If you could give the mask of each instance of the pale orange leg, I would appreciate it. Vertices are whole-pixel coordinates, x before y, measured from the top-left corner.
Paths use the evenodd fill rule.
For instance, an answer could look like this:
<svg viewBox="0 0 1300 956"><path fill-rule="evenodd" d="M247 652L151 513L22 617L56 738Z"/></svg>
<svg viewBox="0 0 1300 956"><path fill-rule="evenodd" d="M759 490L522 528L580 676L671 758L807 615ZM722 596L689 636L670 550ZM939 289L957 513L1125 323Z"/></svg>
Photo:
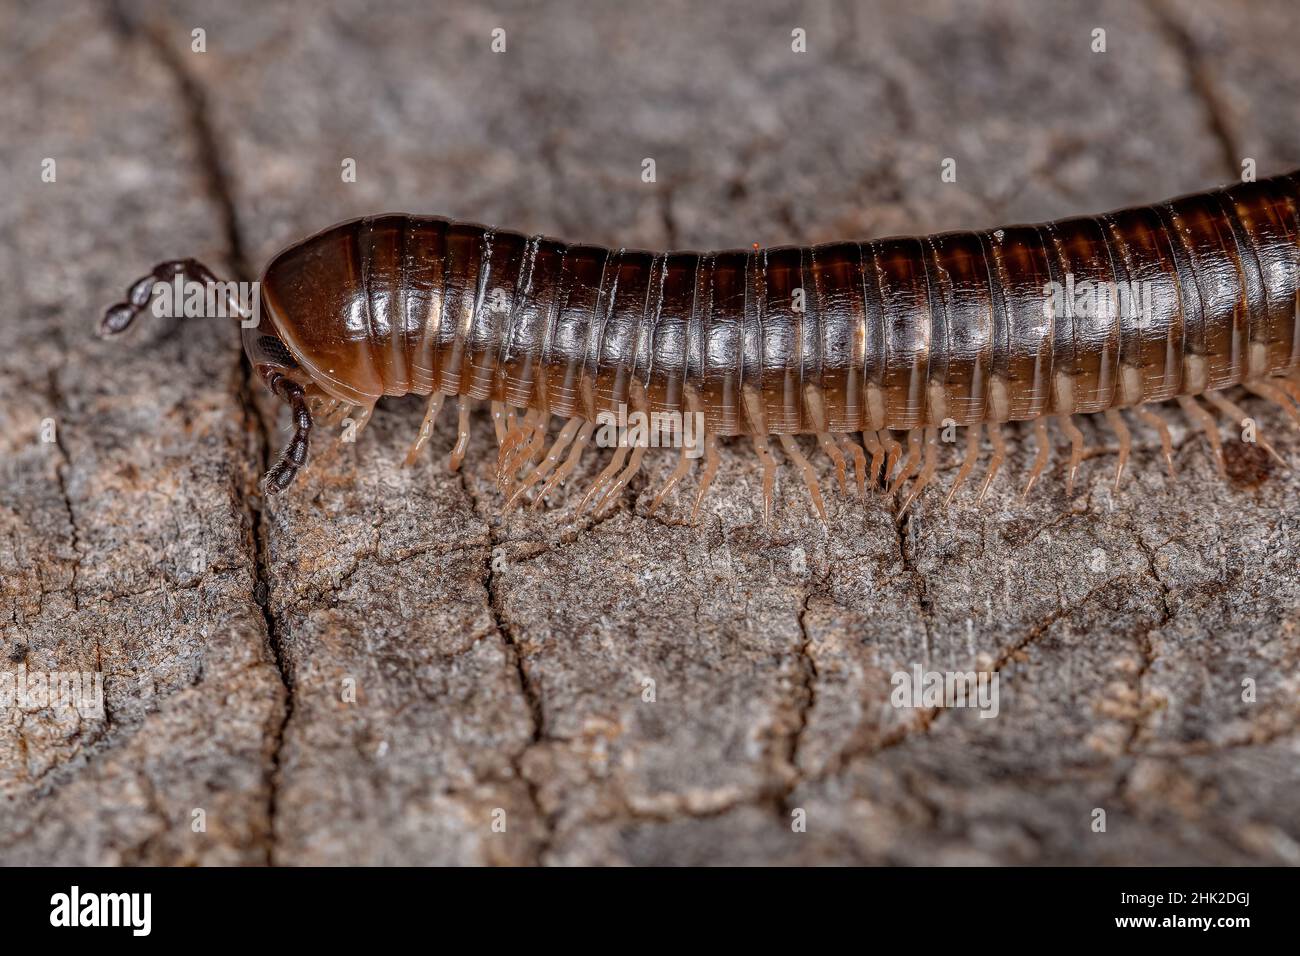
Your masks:
<svg viewBox="0 0 1300 956"><path fill-rule="evenodd" d="M832 460L834 464L837 480L843 495L847 497L849 493L847 478L847 462L831 434L823 432L816 434L817 441L822 449Z"/></svg>
<svg viewBox="0 0 1300 956"><path fill-rule="evenodd" d="M313 412L313 420L316 426L335 426L344 416L351 406L339 400L330 399L321 401L318 410Z"/></svg>
<svg viewBox="0 0 1300 956"><path fill-rule="evenodd" d="M504 480L507 487L513 484L519 469L538 463L545 450L549 415L539 412L532 427L531 435L525 443L516 447L515 451L504 465Z"/></svg>
<svg viewBox="0 0 1300 956"><path fill-rule="evenodd" d="M1068 469L1066 491L1068 497L1072 496L1079 465L1081 461L1084 448L1084 436L1073 421L1072 416L1061 416L1058 421L1071 441L1071 454Z"/></svg>
<svg viewBox="0 0 1300 956"><path fill-rule="evenodd" d="M1027 483L1021 496L1021 501L1026 500L1031 490L1043 471L1049 458L1050 450L1050 438L1047 426L1047 420L1045 416L1040 416L1034 423L1037 451Z"/></svg>
<svg viewBox="0 0 1300 956"><path fill-rule="evenodd" d="M1269 380L1268 384L1280 389L1299 405L1300 403L1300 380L1283 377L1275 377Z"/></svg>
<svg viewBox="0 0 1300 956"><path fill-rule="evenodd" d="M924 465L903 502L896 517L900 520L911 505L919 496L922 491L931 481L935 473L937 465L938 431L933 428L924 429L925 446Z"/></svg>
<svg viewBox="0 0 1300 956"><path fill-rule="evenodd" d="M1119 439L1119 446L1118 459L1114 482L1114 490L1118 491L1123 473L1131 452L1131 433L1123 417L1117 409L1112 408L1105 411L1105 417L1108 423L1116 433Z"/></svg>
<svg viewBox="0 0 1300 956"><path fill-rule="evenodd" d="M854 461L854 468L858 499L861 501L865 500L865 491L867 471L867 459L863 448L846 433L842 433L837 436L838 444L853 455Z"/></svg>
<svg viewBox="0 0 1300 956"><path fill-rule="evenodd" d="M1163 418L1154 412L1142 406L1138 406L1134 410L1138 417L1157 430L1160 437L1162 448L1162 453L1165 459L1170 477L1175 477L1175 472L1172 448L1172 440L1167 424Z"/></svg>
<svg viewBox="0 0 1300 956"><path fill-rule="evenodd" d="M988 423L988 430L990 441L993 447L993 454L990 460L985 479L976 503L982 503L993 480L1007 456L1007 451L1001 423Z"/></svg>
<svg viewBox="0 0 1300 956"><path fill-rule="evenodd" d="M773 507L776 463L770 451L769 444L765 435L755 435L750 437L763 466L763 477L762 481L764 504L764 524L770 524Z"/></svg>
<svg viewBox="0 0 1300 956"><path fill-rule="evenodd" d="M862 434L864 444L871 455L871 459L868 469L872 489L875 490L880 479L882 462L885 458L885 451L876 433L865 430Z"/></svg>
<svg viewBox="0 0 1300 956"><path fill-rule="evenodd" d="M510 511L528 490L539 481L545 478L558 463L562 453L582 424L582 419L572 418L565 425L555 439L543 461L530 471L526 478L515 489L507 501L504 510Z"/></svg>
<svg viewBox="0 0 1300 956"><path fill-rule="evenodd" d="M511 460L515 449L531 435L534 424L540 413L530 408L525 414L521 423L512 416L506 421L507 433L499 449L496 479L499 488L504 488L508 482L507 476L512 475L514 471L507 471L507 466Z"/></svg>
<svg viewBox="0 0 1300 956"><path fill-rule="evenodd" d="M891 476L902 454L902 446L892 435L888 430L882 430L876 433L886 452L886 457L883 475L884 486L888 488Z"/></svg>
<svg viewBox="0 0 1300 956"><path fill-rule="evenodd" d="M550 414L543 413L540 418L532 441L528 447L524 465L535 465L541 462L546 450L549 426Z"/></svg>
<svg viewBox="0 0 1300 956"><path fill-rule="evenodd" d="M1177 397L1178 403L1191 422L1205 435L1211 447L1216 466L1221 478L1227 479L1226 463L1224 456L1217 423L1211 415L1190 396L1182 395Z"/></svg>
<svg viewBox="0 0 1300 956"><path fill-rule="evenodd" d="M648 510L648 515L653 516L666 496L692 468L693 460L687 454L687 449L683 446L677 465L667 479L663 487L654 498Z"/></svg>
<svg viewBox="0 0 1300 956"><path fill-rule="evenodd" d="M691 515L691 524L695 523L701 506L708 490L712 483L720 465L720 456L717 450L715 436L708 433L705 437L705 464L701 476L701 481Z"/></svg>
<svg viewBox="0 0 1300 956"><path fill-rule="evenodd" d="M545 452L547 435L548 416L543 415L537 419L530 431L530 435L524 443L517 444L509 459L502 466L504 471L499 485L503 491L511 492L521 469L530 469L539 464Z"/></svg>
<svg viewBox="0 0 1300 956"><path fill-rule="evenodd" d="M625 487L630 479L639 470L647 447L639 444L633 450L628 464L597 502L594 508L594 513L598 514L602 512L607 505L612 503Z"/></svg>
<svg viewBox="0 0 1300 956"><path fill-rule="evenodd" d="M469 408L470 398L465 395L456 395L457 410L456 423L456 444L447 458L447 467L454 471L459 471L461 462L465 460L465 452L469 447Z"/></svg>
<svg viewBox="0 0 1300 956"><path fill-rule="evenodd" d="M355 406L345 402L341 402L339 408L337 417L333 423L341 425L346 419L350 417L353 411L360 409L362 406ZM342 433L338 443L342 443Z"/></svg>
<svg viewBox="0 0 1300 956"><path fill-rule="evenodd" d="M506 436L509 430L509 420L513 419L513 413L503 402L494 400L490 406L494 429L499 448L503 445Z"/></svg>
<svg viewBox="0 0 1300 956"><path fill-rule="evenodd" d="M1276 404L1293 423L1300 426L1300 412L1289 402L1284 394L1270 383L1258 382L1246 382L1242 385L1249 391Z"/></svg>
<svg viewBox="0 0 1300 956"><path fill-rule="evenodd" d="M342 417L341 422L345 422L355 414L350 432L351 441L346 440L350 431L346 428L341 431L338 441L327 445L322 455L318 457L316 464L323 464L331 459L345 444L354 444L361 436L373 413L374 406L350 406Z"/></svg>
<svg viewBox="0 0 1300 956"><path fill-rule="evenodd" d="M824 505L817 481L815 471L800 450L793 436L786 434L780 434L779 438L785 453L797 467L823 524L828 523ZM839 465L841 484L844 485L844 458L839 456Z"/></svg>
<svg viewBox="0 0 1300 956"><path fill-rule="evenodd" d="M898 489L916 473L920 466L922 457L922 429L911 429L908 434L908 453L899 469L899 473L888 485L886 491L891 494Z"/></svg>
<svg viewBox="0 0 1300 956"><path fill-rule="evenodd" d="M577 510L579 514L583 513L601 490L611 481L621 468L628 454L628 447L624 445L617 448L609 464L598 475L580 502Z"/></svg>
<svg viewBox="0 0 1300 956"><path fill-rule="evenodd" d="M415 441L407 453L404 463L408 467L414 464L418 457L420 452L429 439L435 426L436 420L444 401L444 395L439 391L434 391L429 397L424 416Z"/></svg>
<svg viewBox="0 0 1300 956"><path fill-rule="evenodd" d="M318 430L336 426L349 415L353 407L349 403L339 401L323 417L312 416ZM333 442L323 442L320 451L306 464L308 469L321 466L332 460L344 443L342 433L338 440Z"/></svg>
<svg viewBox="0 0 1300 956"><path fill-rule="evenodd" d="M591 435L594 429L593 423L586 421L581 427L568 456L564 463L546 482L533 501L532 510L538 509L549 494L575 470L590 441Z"/></svg>
<svg viewBox="0 0 1300 956"><path fill-rule="evenodd" d="M1242 408L1229 400L1218 392L1206 392L1203 397L1218 410L1235 426L1244 429L1246 421L1251 419ZM1264 437L1260 426L1256 422L1255 427L1255 442L1268 454L1280 463L1286 465L1285 461Z"/></svg>
<svg viewBox="0 0 1300 956"><path fill-rule="evenodd" d="M944 502L945 508L949 506L956 492L974 468L978 459L982 426L977 423L968 427L966 446L962 462L958 472Z"/></svg>
<svg viewBox="0 0 1300 956"><path fill-rule="evenodd" d="M353 437L354 441L359 438L365 429L373 414L374 405L362 406L359 414L354 422Z"/></svg>

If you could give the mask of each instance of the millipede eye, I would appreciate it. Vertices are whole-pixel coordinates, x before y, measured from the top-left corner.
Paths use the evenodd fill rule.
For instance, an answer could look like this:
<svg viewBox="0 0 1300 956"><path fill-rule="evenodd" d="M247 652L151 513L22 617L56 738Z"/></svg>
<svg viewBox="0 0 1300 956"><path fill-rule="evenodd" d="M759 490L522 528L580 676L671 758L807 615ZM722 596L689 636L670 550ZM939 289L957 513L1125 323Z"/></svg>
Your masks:
<svg viewBox="0 0 1300 956"><path fill-rule="evenodd" d="M269 360L287 367L296 367L297 364L283 342L276 337L263 335L258 340L258 347Z"/></svg>

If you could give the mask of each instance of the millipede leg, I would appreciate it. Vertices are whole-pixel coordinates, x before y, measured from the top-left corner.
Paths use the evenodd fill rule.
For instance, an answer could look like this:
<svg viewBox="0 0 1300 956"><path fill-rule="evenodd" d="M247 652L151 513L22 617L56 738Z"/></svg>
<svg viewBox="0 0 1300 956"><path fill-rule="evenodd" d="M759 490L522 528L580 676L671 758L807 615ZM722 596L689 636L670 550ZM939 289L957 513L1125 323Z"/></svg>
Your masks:
<svg viewBox="0 0 1300 956"><path fill-rule="evenodd" d="M637 445L632 452L630 459L627 465L597 502L594 508L594 513L598 514L602 512L607 504L611 504L639 469L646 450L646 446Z"/></svg>
<svg viewBox="0 0 1300 956"><path fill-rule="evenodd" d="M294 426L294 433L277 461L265 475L264 484L269 492L281 492L290 485L305 462L309 447L309 435L313 424L302 387L281 375L274 372L267 383L272 392L284 398L289 402Z"/></svg>
<svg viewBox="0 0 1300 956"><path fill-rule="evenodd" d="M1250 417L1246 414L1244 410L1218 392L1206 392L1203 397L1219 411L1236 427L1242 428ZM1285 461L1264 437L1261 429L1256 422L1255 431L1255 442L1268 454L1280 463L1286 465Z"/></svg>
<svg viewBox="0 0 1300 956"><path fill-rule="evenodd" d="M810 384L805 391L805 405L814 429L814 433L821 449L831 458L835 467L837 480L844 497L849 494L847 480L847 464L839 444L826 427L826 416L821 390Z"/></svg>
<svg viewBox="0 0 1300 956"><path fill-rule="evenodd" d="M1275 377L1270 380L1268 384L1280 389L1299 405L1300 403L1300 380L1283 377Z"/></svg>
<svg viewBox="0 0 1300 956"><path fill-rule="evenodd" d="M1131 451L1131 433L1123 417L1117 409L1112 408L1105 411L1105 418L1119 438L1119 449L1113 489L1118 491L1123 473Z"/></svg>
<svg viewBox="0 0 1300 956"><path fill-rule="evenodd" d="M313 412L314 427L318 430L325 428L332 428L340 423L348 414L353 407L346 402L336 400L332 400L323 404L321 408ZM313 468L328 462L336 455L342 443L338 441L332 442L326 441L318 450L313 461Z"/></svg>
<svg viewBox="0 0 1300 956"><path fill-rule="evenodd" d="M1037 447L1037 453L1030 471L1029 477L1021 496L1022 501L1026 500L1031 490L1043 471L1049 458L1050 450L1050 438L1047 427L1047 417L1040 417L1034 421Z"/></svg>
<svg viewBox="0 0 1300 956"><path fill-rule="evenodd" d="M648 510L648 515L653 516L664 499L667 495L691 469L693 461L687 454L687 449L683 447L677 464L673 471L666 480L665 484L654 498Z"/></svg>
<svg viewBox="0 0 1300 956"><path fill-rule="evenodd" d="M435 390L429 397L424 416L415 441L407 453L404 463L407 467L415 463L420 452L431 436L439 413L444 401L444 396L442 392Z"/></svg>
<svg viewBox="0 0 1300 956"><path fill-rule="evenodd" d="M316 455L313 464L317 467L330 461L337 455L343 444L343 434L341 433L336 441L325 440ZM326 419L316 419L315 424L319 427L333 428L347 418L353 407L343 401L336 410Z"/></svg>
<svg viewBox="0 0 1300 956"><path fill-rule="evenodd" d="M515 489L507 501L503 510L508 511L512 509L527 491L536 483L544 478L558 464L562 453L583 423L582 419L572 418L565 425L557 436L543 460L537 465Z"/></svg>
<svg viewBox="0 0 1300 956"><path fill-rule="evenodd" d="M977 500L977 504L982 503L993 480L1007 456L1007 451L1004 436L1002 432L1002 422L993 422L988 424L988 433L993 449L993 454L990 460L986 476Z"/></svg>
<svg viewBox="0 0 1300 956"><path fill-rule="evenodd" d="M350 443L354 443L362 434L373 415L375 405L359 406L359 411L355 405L344 419L345 423L356 412L350 435ZM340 444L348 434L346 428L340 438Z"/></svg>
<svg viewBox="0 0 1300 956"><path fill-rule="evenodd" d="M908 434L908 454L900 467L898 473L887 486L886 493L891 494L898 489L916 473L920 466L922 457L922 429L912 429Z"/></svg>
<svg viewBox="0 0 1300 956"><path fill-rule="evenodd" d="M326 399L318 397L309 401L308 406L312 413L314 421L318 426L331 425L335 423L341 418L347 407L344 403L336 399Z"/></svg>
<svg viewBox="0 0 1300 956"><path fill-rule="evenodd" d="M545 483L532 502L532 510L538 509L550 493L575 470L590 441L594 426L592 422L586 420L580 429L568 456L565 461Z"/></svg>
<svg viewBox="0 0 1300 956"><path fill-rule="evenodd" d="M847 481L847 462L835 440L829 433L821 432L816 434L817 441L822 449L833 461L839 486L843 495L847 497L849 493Z"/></svg>
<svg viewBox="0 0 1300 956"><path fill-rule="evenodd" d="M513 413L504 402L495 400L491 402L490 408L496 437L500 449L509 430L509 420L513 418Z"/></svg>
<svg viewBox="0 0 1300 956"><path fill-rule="evenodd" d="M867 459L863 448L847 434L841 433L837 435L838 444L853 455L858 501L865 501L865 491L867 472Z"/></svg>
<svg viewBox="0 0 1300 956"><path fill-rule="evenodd" d="M716 445L716 437L710 433L705 435L705 465L701 474L701 481L691 515L691 524L695 523L701 506L712 483L720 465L720 457Z"/></svg>
<svg viewBox="0 0 1300 956"><path fill-rule="evenodd" d="M924 465L917 477L902 504L896 518L901 519L907 510L933 478L937 465L937 457L938 435L937 429L929 428L924 431L925 444Z"/></svg>
<svg viewBox="0 0 1300 956"><path fill-rule="evenodd" d="M458 407L457 441L449 456L448 463L449 470L456 472L460 467L466 452L470 437L469 416L471 399L467 396L461 395L457 397Z"/></svg>
<svg viewBox="0 0 1300 956"><path fill-rule="evenodd" d="M1154 412L1142 406L1138 406L1135 411L1139 418L1157 430L1161 441L1163 457L1166 461L1168 471L1171 478L1175 476L1175 472L1172 448L1172 440L1167 424L1163 418Z"/></svg>
<svg viewBox="0 0 1300 956"><path fill-rule="evenodd" d="M1068 467L1066 488L1067 498L1072 496L1078 468L1081 461L1084 448L1084 437L1082 433L1074 423L1072 416L1061 416L1058 421L1071 441L1071 454Z"/></svg>
<svg viewBox="0 0 1300 956"><path fill-rule="evenodd" d="M876 433L886 452L886 457L883 474L881 478L883 485L887 487L892 473L902 453L902 446L892 435L888 430L882 430Z"/></svg>
<svg viewBox="0 0 1300 956"><path fill-rule="evenodd" d="M785 453L797 467L823 524L828 523L826 512L814 469L800 450L793 436L786 434L780 434L779 439ZM839 458L839 465L841 484L844 485L844 460L842 454Z"/></svg>
<svg viewBox="0 0 1300 956"><path fill-rule="evenodd" d="M622 467L628 453L628 447L624 445L617 448L609 464L598 475L580 502L577 511L579 515L585 512L589 504Z"/></svg>
<svg viewBox="0 0 1300 956"><path fill-rule="evenodd" d="M1211 415L1190 396L1182 395L1177 397L1178 403L1192 424L1204 434L1209 442L1220 478L1227 479L1226 465L1217 423Z"/></svg>
<svg viewBox="0 0 1300 956"><path fill-rule="evenodd" d="M496 479L499 488L504 488L507 483L507 476L512 475L513 471L507 471L513 452L531 433L534 422L540 413L530 408L525 414L521 423L516 420L512 414L506 422L507 433L499 448Z"/></svg>
<svg viewBox="0 0 1300 956"><path fill-rule="evenodd" d="M974 468L978 460L982 426L977 423L968 427L966 446L961 465L944 502L945 508L949 506L956 492Z"/></svg>
<svg viewBox="0 0 1300 956"><path fill-rule="evenodd" d="M525 464L537 465L543 459L547 445L547 437L549 425L549 414L542 414L534 431L533 439L526 448Z"/></svg>
<svg viewBox="0 0 1300 956"><path fill-rule="evenodd" d="M885 457L885 451L876 433L868 431L862 431L863 443L871 454L871 459L868 470L871 480L871 486L874 491L881 479L881 464Z"/></svg>
<svg viewBox="0 0 1300 956"><path fill-rule="evenodd" d="M1271 384L1262 382L1244 382L1243 386L1249 391L1276 404L1293 423L1300 426L1300 412L1287 399L1285 395Z"/></svg>
<svg viewBox="0 0 1300 956"><path fill-rule="evenodd" d="M503 489L507 489L514 483L516 475L520 468L538 464L545 451L549 414L539 412L532 425L530 436L523 444L517 445L509 460L505 462L499 482Z"/></svg>

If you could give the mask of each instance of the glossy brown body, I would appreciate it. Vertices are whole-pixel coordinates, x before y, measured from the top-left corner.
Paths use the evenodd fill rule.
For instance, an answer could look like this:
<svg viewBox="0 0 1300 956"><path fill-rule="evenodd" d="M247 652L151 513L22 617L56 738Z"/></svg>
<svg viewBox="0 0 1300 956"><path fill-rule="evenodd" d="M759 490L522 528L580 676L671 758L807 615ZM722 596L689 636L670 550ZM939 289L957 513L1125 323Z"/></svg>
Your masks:
<svg viewBox="0 0 1300 956"><path fill-rule="evenodd" d="M382 396L441 391L590 419L621 404L653 411L702 410L712 434L842 432L1018 420L1103 410L1212 390L1300 368L1297 314L1300 172L1143 207L1033 226L751 251L657 253L579 245L431 217L387 215L344 222L285 250L268 266L262 281L263 313L313 384L333 398L369 407ZM1078 282L1139 283L1151 298L1146 315L1096 316L1045 307L1045 286Z"/></svg>

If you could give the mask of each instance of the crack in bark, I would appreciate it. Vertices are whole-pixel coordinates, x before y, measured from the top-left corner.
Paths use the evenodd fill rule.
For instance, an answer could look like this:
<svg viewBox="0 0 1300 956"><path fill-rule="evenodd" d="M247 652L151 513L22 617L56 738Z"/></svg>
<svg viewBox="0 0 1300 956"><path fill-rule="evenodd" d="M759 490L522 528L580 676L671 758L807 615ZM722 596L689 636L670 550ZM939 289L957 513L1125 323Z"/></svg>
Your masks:
<svg viewBox="0 0 1300 956"><path fill-rule="evenodd" d="M1192 91L1204 110L1207 127L1218 147L1222 160L1230 178L1234 180L1240 178L1242 155L1231 126L1229 110L1218 91L1211 72L1205 64L1196 41L1165 0L1146 0L1146 5L1166 39L1174 49L1183 64Z"/></svg>
<svg viewBox="0 0 1300 956"><path fill-rule="evenodd" d="M1157 656L1151 638L1151 632L1167 625L1173 618L1175 613L1170 606L1170 589L1159 573L1155 560L1155 555L1163 545L1153 549L1147 543L1139 531L1133 536L1137 546L1147 560L1150 577L1157 583L1161 592L1161 615L1159 620L1152 625L1141 629L1137 637L1142 659L1134 678L1134 690L1136 697L1136 713L1133 719L1133 724L1123 746L1123 754L1131 758L1147 756L1137 749L1138 740L1149 716L1143 701L1143 684L1154 665ZM1134 758L1120 773L1115 783L1113 797L1123 800L1137 762Z"/></svg>
<svg viewBox="0 0 1300 956"><path fill-rule="evenodd" d="M57 380L62 366L47 370L47 392L55 415L54 442L62 461L55 466L56 480L69 525L73 559L70 580L65 590L69 592L72 601L74 614L82 609L77 580L84 554L80 531L67 482L67 472L72 466L72 460L62 436L66 415L67 401ZM102 646L100 630L96 628L93 632L96 672L104 674ZM104 738L112 727L112 716L106 696L103 701L103 715L99 738ZM47 593L41 581L42 598L38 616L43 608L43 597ZM61 342L60 354L66 355L68 350Z"/></svg>
<svg viewBox="0 0 1300 956"><path fill-rule="evenodd" d="M670 251L675 250L679 242L679 235L673 205L673 186L664 184L659 191L659 214L665 235L665 248Z"/></svg>
<svg viewBox="0 0 1300 956"><path fill-rule="evenodd" d="M48 395L55 415L54 442L62 460L55 467L56 480L69 524L71 543L74 555L70 582L64 590L70 591L74 610L80 610L80 601L77 589L77 579L83 555L80 532L71 498L68 491L66 471L72 467L71 458L63 439L62 434L65 416L60 411L66 408L66 402L57 381L58 368L51 368L48 372ZM97 636L97 660L100 658ZM66 355L66 348L59 350Z"/></svg>
<svg viewBox="0 0 1300 956"><path fill-rule="evenodd" d="M239 272L246 274L235 207L231 199L201 90L185 70L176 54L159 42L159 53L177 78L189 109L211 193L225 204L222 208L230 259ZM529 678L522 650L506 622L491 562L499 543L489 523L488 532L488 557L484 583L488 598L488 606L504 644L509 648L524 697L532 718L532 738L511 761L529 789L529 794L541 819L547 823L549 833L554 836L554 822L543 813L536 785L522 773L522 759L529 749L545 740L540 694ZM269 571L266 553L269 537L260 509L247 509L253 522L254 568L269 637L277 666L288 695L284 722L281 726L274 757L275 776L279 776L279 754L292 708L292 692L281 655L275 621L266 606L265 597L269 587ZM799 651L806 675L800 693L806 703L800 708L799 726L787 741L787 756L797 773L790 789L799 783L796 760L801 739L813 704L817 678L816 662L810 654L811 640L804 620L814 591L805 593L799 620L803 641ZM1114 578L1103 583L1067 607L1063 607L1032 628L1025 638L999 657L995 672L1049 630L1056 621L1080 608L1098 591L1121 578ZM924 575L914 566L904 526L896 525L900 559L916 585L925 629L927 658L930 652L932 618ZM241 399L246 421L260 437L262 464L270 457L270 439L266 420L258 413L250 395L253 390L251 377L245 368ZM1212 85L1197 90L1205 104L1212 128L1218 120L1221 128L1213 130L1222 149L1227 149L1235 176L1236 160L1231 148L1231 137L1219 104L1217 112ZM630 818L667 822L683 817L716 816L736 808L770 799L770 794L760 794L755 798L747 798L702 814L683 813L662 818L652 813L634 812ZM1163 24L1181 32L1188 48L1182 51L1189 60L1189 73L1196 88L1196 51L1189 35L1177 24ZM1162 624L1171 618L1168 588L1156 573L1151 554L1139 538L1139 544L1147 553L1153 576L1162 588L1165 617ZM1138 675L1138 687L1154 661L1148 631L1143 632L1145 665ZM905 729L898 739L884 744L879 749L896 745L914 733L918 724ZM932 710L919 727L926 732L938 714ZM271 820L274 824L276 790L273 784L271 800ZM466 481L466 489L477 510L478 500ZM1141 730L1136 723L1129 741L1131 746ZM1148 0L1155 10L1164 6L1156 0ZM71 503L63 489L65 503L71 516ZM78 546L75 523L73 528L74 548ZM528 557L534 557L551 549L544 549ZM634 507L628 512L639 518Z"/></svg>
<svg viewBox="0 0 1300 956"><path fill-rule="evenodd" d="M892 520L893 509L891 509L891 524L894 530L901 562L905 572L912 578L914 595L921 613L921 621L924 632L924 644L925 660L928 665L932 653L933 625L933 614L928 593L928 583L923 573L919 571L909 553L908 542L914 519L910 514L902 520ZM895 505L901 507L902 495L901 490L895 497Z"/></svg>
<svg viewBox="0 0 1300 956"><path fill-rule="evenodd" d="M208 97L198 80L168 42L162 29L138 25L119 0L112 0L108 7L109 23L125 42L139 44L156 58L176 87L197 155L208 197L220 217L227 261L237 280L247 282L253 273L243 246L240 222L231 181L210 117ZM251 564L255 581L252 599L261 611L273 664L284 688L284 714L273 740L269 759L267 823L269 838L266 854L267 865L275 862L275 827L281 771L281 754L287 729L294 712L294 688L284 657L283 642L275 616L270 609L269 537L262 504L252 507L248 494L236 493L251 529ZM256 408L253 373L241 352L239 389L237 393L246 433L255 436L258 473L265 470L271 458L271 428Z"/></svg>
<svg viewBox="0 0 1300 956"><path fill-rule="evenodd" d="M1148 715L1142 701L1142 685L1154 665L1156 656L1150 633L1167 625L1176 616L1170 604L1171 590L1159 573L1155 559L1159 547L1152 549L1138 532L1135 536L1136 544L1147 559L1150 575L1161 589L1161 617L1155 624L1140 631L1138 638L1143 659L1135 676L1135 687L1138 713L1125 746L1125 753L1132 754Z"/></svg>
<svg viewBox="0 0 1300 956"><path fill-rule="evenodd" d="M512 660L522 696L530 716L530 739L509 759L516 778L523 782L533 811L543 828L543 835L536 850L534 864L543 866L554 841L558 822L555 816L547 813L541 799L540 786L527 772L524 762L529 751L545 741L545 718L540 691L528 674L523 649L507 621L497 588L494 564L498 541L492 521L484 520L488 539L483 584L487 599L486 603L508 655ZM482 515L479 498L465 471L460 470L462 487L476 515Z"/></svg>
<svg viewBox="0 0 1300 956"><path fill-rule="evenodd" d="M927 734L942 714L952 709L944 706L919 710L917 720L882 736L875 744L846 747L829 762L823 770L807 778L807 782L818 782L839 775L855 758L875 756L899 745L918 734ZM989 673L998 674L1019 655L1035 643L1058 621L1080 610L1096 595L1127 576L1123 574L1108 579L1087 592L1074 602L1061 606L1027 631L1023 637L1003 650L989 668Z"/></svg>
<svg viewBox="0 0 1300 956"><path fill-rule="evenodd" d="M787 818L793 809L791 802L792 794L801 782L798 759L804 733L807 729L809 717L816 704L817 696L817 686L820 676L816 661L811 652L812 640L806 621L812 599L818 592L816 588L810 587L805 592L798 616L798 622L802 639L798 651L798 657L803 675L796 696L796 725L786 743L785 760L791 771L789 779L783 782L778 792L776 802L778 811L783 818Z"/></svg>
<svg viewBox="0 0 1300 956"><path fill-rule="evenodd" d="M233 199L230 176L211 122L207 95L198 80L168 42L164 31L159 27L147 27L136 22L119 0L111 0L108 8L110 22L119 35L129 42L139 42L149 49L169 74L181 99L190 134L196 148L196 157L205 181L206 192L213 201L220 218L227 259L238 280L246 281L254 272L245 253L237 207Z"/></svg>

